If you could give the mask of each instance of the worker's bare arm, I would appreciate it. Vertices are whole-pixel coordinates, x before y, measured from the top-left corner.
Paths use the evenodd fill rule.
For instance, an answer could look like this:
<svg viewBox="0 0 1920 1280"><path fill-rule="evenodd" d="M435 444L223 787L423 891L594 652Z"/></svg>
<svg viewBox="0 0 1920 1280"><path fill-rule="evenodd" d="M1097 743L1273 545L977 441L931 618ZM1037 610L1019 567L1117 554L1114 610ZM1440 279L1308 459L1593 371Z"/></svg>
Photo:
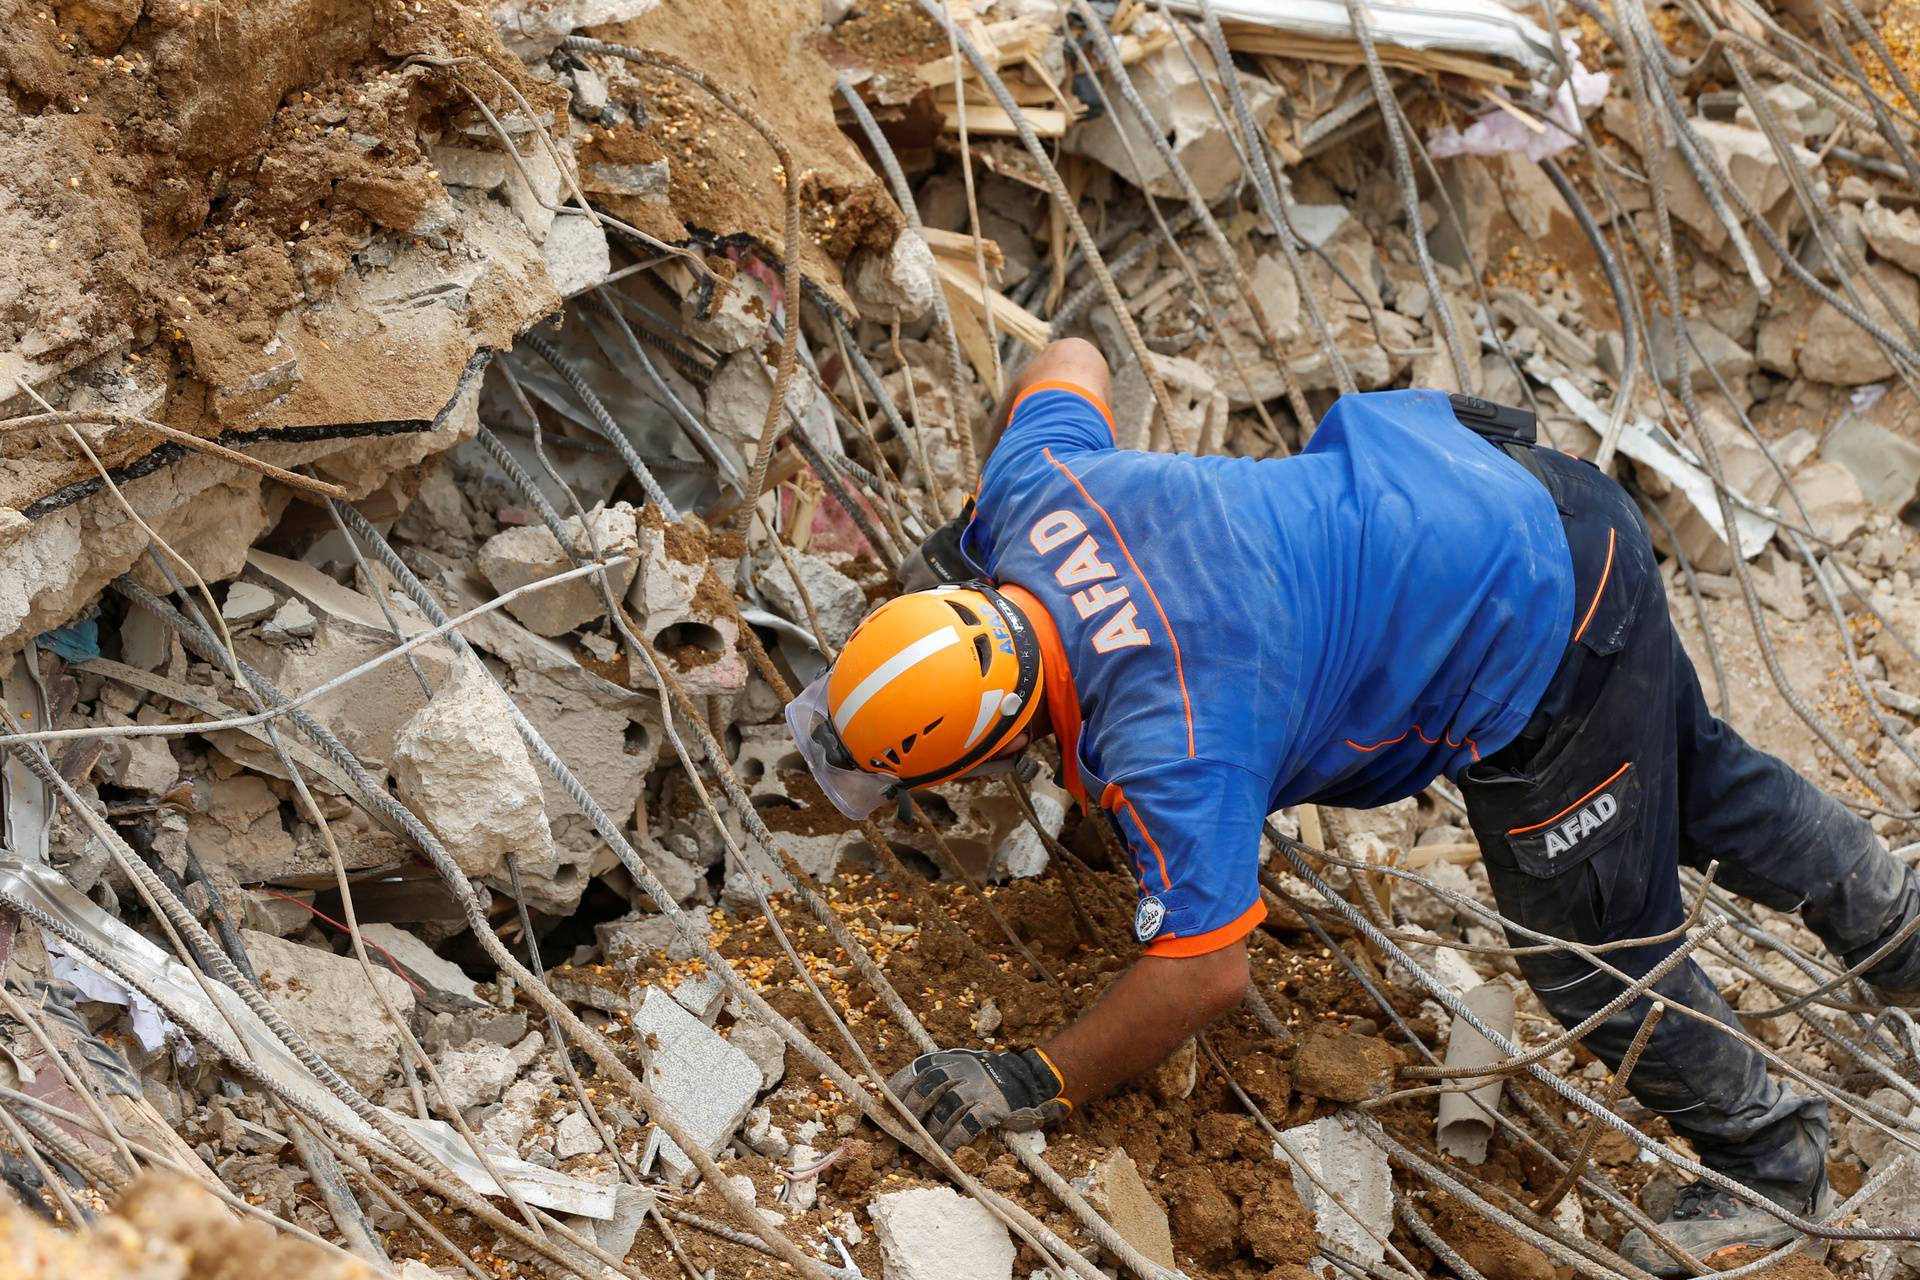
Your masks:
<svg viewBox="0 0 1920 1280"><path fill-rule="evenodd" d="M1014 381L995 413L991 426L987 449L989 454L998 443L1010 416L1012 407L1026 389L1044 382L1066 382L1083 388L1109 404L1111 399L1111 377L1108 364L1098 348L1091 343L1079 338L1064 338L1051 343L1033 358Z"/></svg>
<svg viewBox="0 0 1920 1280"><path fill-rule="evenodd" d="M1250 981L1247 944L1244 938L1221 950L1186 958L1144 956L1110 987L1092 1009L1041 1047L1065 1079L1065 1096L1076 1105L1098 1098L1160 1063L1189 1037L1243 1001Z"/></svg>

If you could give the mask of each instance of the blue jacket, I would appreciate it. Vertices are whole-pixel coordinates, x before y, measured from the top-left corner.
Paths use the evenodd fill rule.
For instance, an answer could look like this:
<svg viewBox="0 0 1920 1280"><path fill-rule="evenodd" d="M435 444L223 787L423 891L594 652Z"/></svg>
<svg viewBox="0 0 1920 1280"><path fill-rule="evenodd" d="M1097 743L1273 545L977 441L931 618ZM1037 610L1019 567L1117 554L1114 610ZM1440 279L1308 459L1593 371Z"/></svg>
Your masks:
<svg viewBox="0 0 1920 1280"><path fill-rule="evenodd" d="M1299 457L1275 461L1120 451L1106 405L1069 383L1044 383L1025 391L986 466L963 550L1034 616L1046 660L1045 690L1071 793L1104 809L1130 845L1142 899L1135 929L1152 954L1194 955L1233 943L1263 918L1257 879L1261 819L1274 809L1305 802L1368 808L1408 796L1507 744L1524 727L1562 656L1574 611L1571 558L1552 497L1522 466L1458 422L1444 393L1400 390L1340 398Z"/></svg>

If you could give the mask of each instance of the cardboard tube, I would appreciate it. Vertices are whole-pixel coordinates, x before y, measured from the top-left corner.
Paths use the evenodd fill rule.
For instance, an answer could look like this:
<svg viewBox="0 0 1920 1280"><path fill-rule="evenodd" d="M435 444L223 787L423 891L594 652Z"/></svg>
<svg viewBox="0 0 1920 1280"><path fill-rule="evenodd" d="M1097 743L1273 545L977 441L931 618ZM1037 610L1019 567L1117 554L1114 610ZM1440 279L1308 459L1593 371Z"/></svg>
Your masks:
<svg viewBox="0 0 1920 1280"><path fill-rule="evenodd" d="M1494 1126L1488 1114L1499 1110L1504 1080L1496 1077L1467 1093L1440 1094L1437 1116L1436 1144L1443 1153L1470 1165L1483 1164ZM1513 992L1505 983L1496 981L1478 986L1463 996L1464 1003L1480 1020L1506 1039L1511 1037L1515 1014ZM1444 1064L1450 1069L1471 1069L1500 1061L1503 1054L1463 1018L1456 1016L1450 1031Z"/></svg>

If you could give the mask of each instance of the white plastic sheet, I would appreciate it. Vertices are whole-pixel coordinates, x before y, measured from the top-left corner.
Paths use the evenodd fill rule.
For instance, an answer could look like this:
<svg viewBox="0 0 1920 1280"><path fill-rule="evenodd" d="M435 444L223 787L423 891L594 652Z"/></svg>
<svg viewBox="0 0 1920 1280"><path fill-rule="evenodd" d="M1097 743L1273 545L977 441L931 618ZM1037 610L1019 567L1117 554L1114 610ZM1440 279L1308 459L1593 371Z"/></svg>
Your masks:
<svg viewBox="0 0 1920 1280"><path fill-rule="evenodd" d="M1537 79L1549 79L1557 67L1550 34L1495 0L1406 0L1400 3L1366 0L1369 29L1377 43L1408 49L1439 50L1496 58L1518 65ZM1351 40L1355 38L1345 0L1214 0L1212 9L1221 20L1260 25L1323 39ZM1199 0L1170 0L1170 8L1191 15L1200 13Z"/></svg>

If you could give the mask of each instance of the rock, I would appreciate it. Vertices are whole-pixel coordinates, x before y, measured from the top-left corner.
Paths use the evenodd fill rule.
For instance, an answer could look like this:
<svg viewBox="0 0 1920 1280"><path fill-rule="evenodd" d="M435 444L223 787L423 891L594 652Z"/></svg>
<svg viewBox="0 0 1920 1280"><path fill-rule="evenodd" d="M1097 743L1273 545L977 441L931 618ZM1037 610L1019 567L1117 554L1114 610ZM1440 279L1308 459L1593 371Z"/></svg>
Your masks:
<svg viewBox="0 0 1920 1280"><path fill-rule="evenodd" d="M452 681L439 686L429 704L409 720L396 739L392 767L399 797L434 831L466 874L480 876L501 873L504 856L514 854L525 872L553 868L555 856L545 814L540 780L525 746L514 729L506 697L471 660L458 666Z"/></svg>
<svg viewBox="0 0 1920 1280"><path fill-rule="evenodd" d="M1212 1169L1203 1164L1175 1169L1162 1179L1162 1189L1168 1203L1171 1225L1194 1252L1207 1261L1220 1262L1232 1255L1242 1222L1240 1208L1220 1187Z"/></svg>
<svg viewBox="0 0 1920 1280"><path fill-rule="evenodd" d="M376 994L357 961L320 948L300 945L265 934L243 929L242 940L267 1000L342 1077L364 1094L376 1091L398 1066L402 1041L400 1029L388 1021ZM376 968L372 977L403 1019L414 1010L413 992L399 976Z"/></svg>
<svg viewBox="0 0 1920 1280"><path fill-rule="evenodd" d="M825 634L820 638L837 651L869 610L868 600L861 588L835 564L823 556L789 550L787 557L812 603L814 616ZM772 608L810 631L812 624L800 593L786 566L776 554L759 577L759 584Z"/></svg>
<svg viewBox="0 0 1920 1280"><path fill-rule="evenodd" d="M1689 378L1695 390L1710 390L1715 386L1714 371L1731 387L1739 387L1756 367L1755 356L1743 346L1713 325L1695 323L1687 327L1699 351L1688 346L1686 354ZM1679 373L1679 347L1683 342L1668 318L1656 314L1650 318L1650 345L1658 375L1663 385L1677 389Z"/></svg>
<svg viewBox="0 0 1920 1280"><path fill-rule="evenodd" d="M658 0L506 0L490 10L492 19L507 47L524 59L543 59L554 51L566 36L580 29L627 21L642 16L654 8Z"/></svg>
<svg viewBox="0 0 1920 1280"><path fill-rule="evenodd" d="M1197 1065L1198 1053L1196 1040L1189 1038L1162 1063L1146 1075L1145 1082L1148 1089L1163 1105L1191 1096L1198 1079Z"/></svg>
<svg viewBox="0 0 1920 1280"><path fill-rule="evenodd" d="M457 1000L481 1003L475 983L456 964L441 957L413 933L385 923L362 925L362 936L369 949L379 947L394 961L404 967L415 980Z"/></svg>
<svg viewBox="0 0 1920 1280"><path fill-rule="evenodd" d="M748 1056L761 1071L761 1092L774 1088L784 1076L786 1045L772 1025L750 1018L735 1023L728 1041Z"/></svg>
<svg viewBox="0 0 1920 1280"><path fill-rule="evenodd" d="M1865 204L1861 212L1861 229L1870 248L1881 257L1911 273L1920 274L1920 213L1910 206L1895 212L1876 202Z"/></svg>
<svg viewBox="0 0 1920 1280"><path fill-rule="evenodd" d="M818 1177L792 1182L788 1202L796 1212L807 1213L817 1204L819 1181ZM789 1168L793 1170L805 1169L817 1165L822 1156L820 1152L812 1146L802 1143L791 1147L788 1160Z"/></svg>
<svg viewBox="0 0 1920 1280"><path fill-rule="evenodd" d="M721 353L734 353L757 347L768 338L768 324L773 312L771 291L762 279L745 272L735 274L725 291L719 291L709 314L700 315L698 293L691 291L682 299L681 312L690 334L706 345Z"/></svg>
<svg viewBox="0 0 1920 1280"><path fill-rule="evenodd" d="M1406 882L1397 882L1393 896L1393 909L1404 920L1442 934L1456 930L1461 913L1453 904L1419 885ZM1447 860L1442 860L1419 870L1421 874L1439 888L1469 899L1474 897L1474 884L1464 867Z"/></svg>
<svg viewBox="0 0 1920 1280"><path fill-rule="evenodd" d="M603 1144L584 1112L571 1112L560 1121L556 1128L554 1153L557 1158L562 1160L597 1152L603 1150Z"/></svg>
<svg viewBox="0 0 1920 1280"><path fill-rule="evenodd" d="M204 865L222 870L244 883L265 880L283 871L296 848L282 825L279 800L260 777L252 774L240 774L227 778L202 778L195 783L197 811L188 816L188 837Z"/></svg>
<svg viewBox="0 0 1920 1280"><path fill-rule="evenodd" d="M555 220L542 247L542 255L554 289L563 297L569 297L596 285L608 275L611 269L609 244L604 230L583 216L568 216Z"/></svg>
<svg viewBox="0 0 1920 1280"><path fill-rule="evenodd" d="M1873 506L1897 508L1913 497L1920 484L1920 446L1857 413L1842 417L1820 445L1821 457L1846 467L1857 482L1865 499Z"/></svg>
<svg viewBox="0 0 1920 1280"><path fill-rule="evenodd" d="M682 979L671 990L676 1002L704 1023L712 1025L717 1017L727 994L725 981L718 973L709 971Z"/></svg>
<svg viewBox="0 0 1920 1280"><path fill-rule="evenodd" d="M970 1280L1011 1280L1016 1250L1005 1226L979 1203L947 1187L928 1187L877 1196L868 1208L882 1253L884 1280L949 1280L963 1276Z"/></svg>
<svg viewBox="0 0 1920 1280"><path fill-rule="evenodd" d="M771 1159L778 1159L787 1155L792 1148L792 1144L783 1131L772 1123L770 1107L758 1106L751 1110L740 1136L745 1145L755 1152Z"/></svg>
<svg viewBox="0 0 1920 1280"><path fill-rule="evenodd" d="M1163 1267L1174 1268L1176 1263L1167 1215L1145 1185L1130 1155L1122 1148L1116 1148L1094 1167L1089 1199L1125 1240L1143 1255Z"/></svg>
<svg viewBox="0 0 1920 1280"><path fill-rule="evenodd" d="M1294 1058L1294 1087L1304 1095L1345 1103L1361 1101L1388 1087L1401 1058L1393 1047L1377 1037L1355 1035L1321 1023L1307 1032Z"/></svg>
<svg viewBox="0 0 1920 1280"><path fill-rule="evenodd" d="M165 737L123 737L110 739L104 744L100 758L100 769L108 781L125 789L157 795L170 790L179 779L179 766Z"/></svg>
<svg viewBox="0 0 1920 1280"><path fill-rule="evenodd" d="M1893 367L1878 342L1830 303L1820 302L1807 321L1798 353L1798 368L1807 379L1843 386L1862 385L1892 377ZM1920 284L1908 273L1881 262L1869 267L1869 271L1892 300L1897 314L1912 318L1920 307ZM1899 335L1899 326L1863 279L1858 289L1866 311L1887 332Z"/></svg>
<svg viewBox="0 0 1920 1280"><path fill-rule="evenodd" d="M1866 527L1869 511L1866 500L1852 472L1837 463L1811 459L1794 474L1795 486L1813 529L1837 544L1844 544Z"/></svg>
<svg viewBox="0 0 1920 1280"><path fill-rule="evenodd" d="M581 177L583 190L601 194L640 197L666 197L669 191L670 169L667 160L642 163L590 163L582 166Z"/></svg>
<svg viewBox="0 0 1920 1280"><path fill-rule="evenodd" d="M515 1082L518 1072L512 1053L505 1047L485 1040L474 1040L465 1045L445 1051L436 1058L436 1065L453 1106L461 1112L498 1101L506 1089Z"/></svg>
<svg viewBox="0 0 1920 1280"><path fill-rule="evenodd" d="M1735 123L1695 118L1690 122L1705 146L1756 208L1771 215L1777 206L1792 199L1789 179L1782 163L1761 131ZM1667 150L1660 171L1667 186L1673 216L1691 228L1704 246L1717 253L1728 239L1727 232L1675 147ZM1818 173L1820 166L1816 155L1802 147L1793 148L1797 161ZM1637 128L1624 135L1637 147Z"/></svg>
<svg viewBox="0 0 1920 1280"><path fill-rule="evenodd" d="M290 598L279 607L261 631L262 637L273 642L283 642L290 639L303 639L313 637L319 625L309 605L299 598Z"/></svg>
<svg viewBox="0 0 1920 1280"><path fill-rule="evenodd" d="M862 318L886 325L893 322L910 323L923 317L934 305L934 290L939 287L934 256L921 236L909 229L902 229L885 255L862 249L853 256L846 278L847 289L858 306Z"/></svg>
<svg viewBox="0 0 1920 1280"><path fill-rule="evenodd" d="M573 568L573 563L545 525L528 525L500 532L483 544L476 559L479 572L496 591L505 592ZM559 636L604 615L605 610L598 583L584 578L529 593L505 605L508 612L525 627L541 636ZM634 511L627 503L596 507L587 514L594 539L588 542L578 516L562 522L576 556L591 559L595 543L602 557L638 555ZM628 590L638 566L631 562L608 570L609 583L616 597Z"/></svg>
<svg viewBox="0 0 1920 1280"><path fill-rule="evenodd" d="M1048 864L1049 854L1046 843L1030 822L1023 821L995 847L990 873L997 880L1034 877L1042 874ZM1047 836L1058 838L1071 799L1067 793L1042 772L1031 781L1028 788L1035 816Z"/></svg>
<svg viewBox="0 0 1920 1280"><path fill-rule="evenodd" d="M250 582L234 582L229 588L221 611L223 620L231 625L242 625L260 620L273 612L278 604L276 597L266 589Z"/></svg>
<svg viewBox="0 0 1920 1280"><path fill-rule="evenodd" d="M1294 1188L1300 1200L1314 1215L1317 1233L1362 1259L1378 1262L1385 1250L1368 1228L1384 1239L1393 1228L1391 1174L1384 1152L1335 1116L1283 1131L1284 1144L1274 1154L1287 1160L1293 1168ZM1301 1169L1308 1166L1340 1199L1344 1208L1323 1194Z"/></svg>
<svg viewBox="0 0 1920 1280"><path fill-rule="evenodd" d="M1176 157L1198 186L1203 199L1211 203L1244 179L1232 136L1215 113L1210 94L1224 104L1227 94L1208 49L1189 39L1187 49L1167 46L1127 69L1152 118L1159 123ZM1160 198L1180 198L1181 188L1110 76L1102 75L1103 86L1115 109L1070 131L1062 143L1066 150L1090 156L1124 179ZM1277 107L1280 90L1264 77L1237 72L1256 129L1263 130ZM1164 29L1158 19L1143 19L1133 33L1144 40L1155 29ZM1205 72L1204 81L1195 64Z"/></svg>
<svg viewBox="0 0 1920 1280"><path fill-rule="evenodd" d="M121 659L128 665L147 671L158 671L168 663L174 641L171 631L161 622L143 609L134 608L129 610L120 630Z"/></svg>
<svg viewBox="0 0 1920 1280"><path fill-rule="evenodd" d="M597 925L595 931L606 961L617 967L627 967L662 952L669 961L686 960L699 953L698 948L682 936L674 921L665 915L651 915L633 919L612 921ZM711 925L701 913L689 913L682 917L689 929L703 937L711 934Z"/></svg>
<svg viewBox="0 0 1920 1280"><path fill-rule="evenodd" d="M631 1022L636 1036L647 1038L656 1046L646 1069L646 1083L657 1092L670 1113L710 1155L719 1152L735 1133L758 1097L763 1072L747 1055L688 1013L659 987L649 987ZM663 1139L658 1160L670 1177L683 1179L692 1168L691 1162L674 1142Z"/></svg>
<svg viewBox="0 0 1920 1280"><path fill-rule="evenodd" d="M652 1191L625 1183L617 1185L614 1213L609 1219L592 1222L592 1231L598 1246L615 1257L624 1259L631 1250L636 1238L656 1200Z"/></svg>

